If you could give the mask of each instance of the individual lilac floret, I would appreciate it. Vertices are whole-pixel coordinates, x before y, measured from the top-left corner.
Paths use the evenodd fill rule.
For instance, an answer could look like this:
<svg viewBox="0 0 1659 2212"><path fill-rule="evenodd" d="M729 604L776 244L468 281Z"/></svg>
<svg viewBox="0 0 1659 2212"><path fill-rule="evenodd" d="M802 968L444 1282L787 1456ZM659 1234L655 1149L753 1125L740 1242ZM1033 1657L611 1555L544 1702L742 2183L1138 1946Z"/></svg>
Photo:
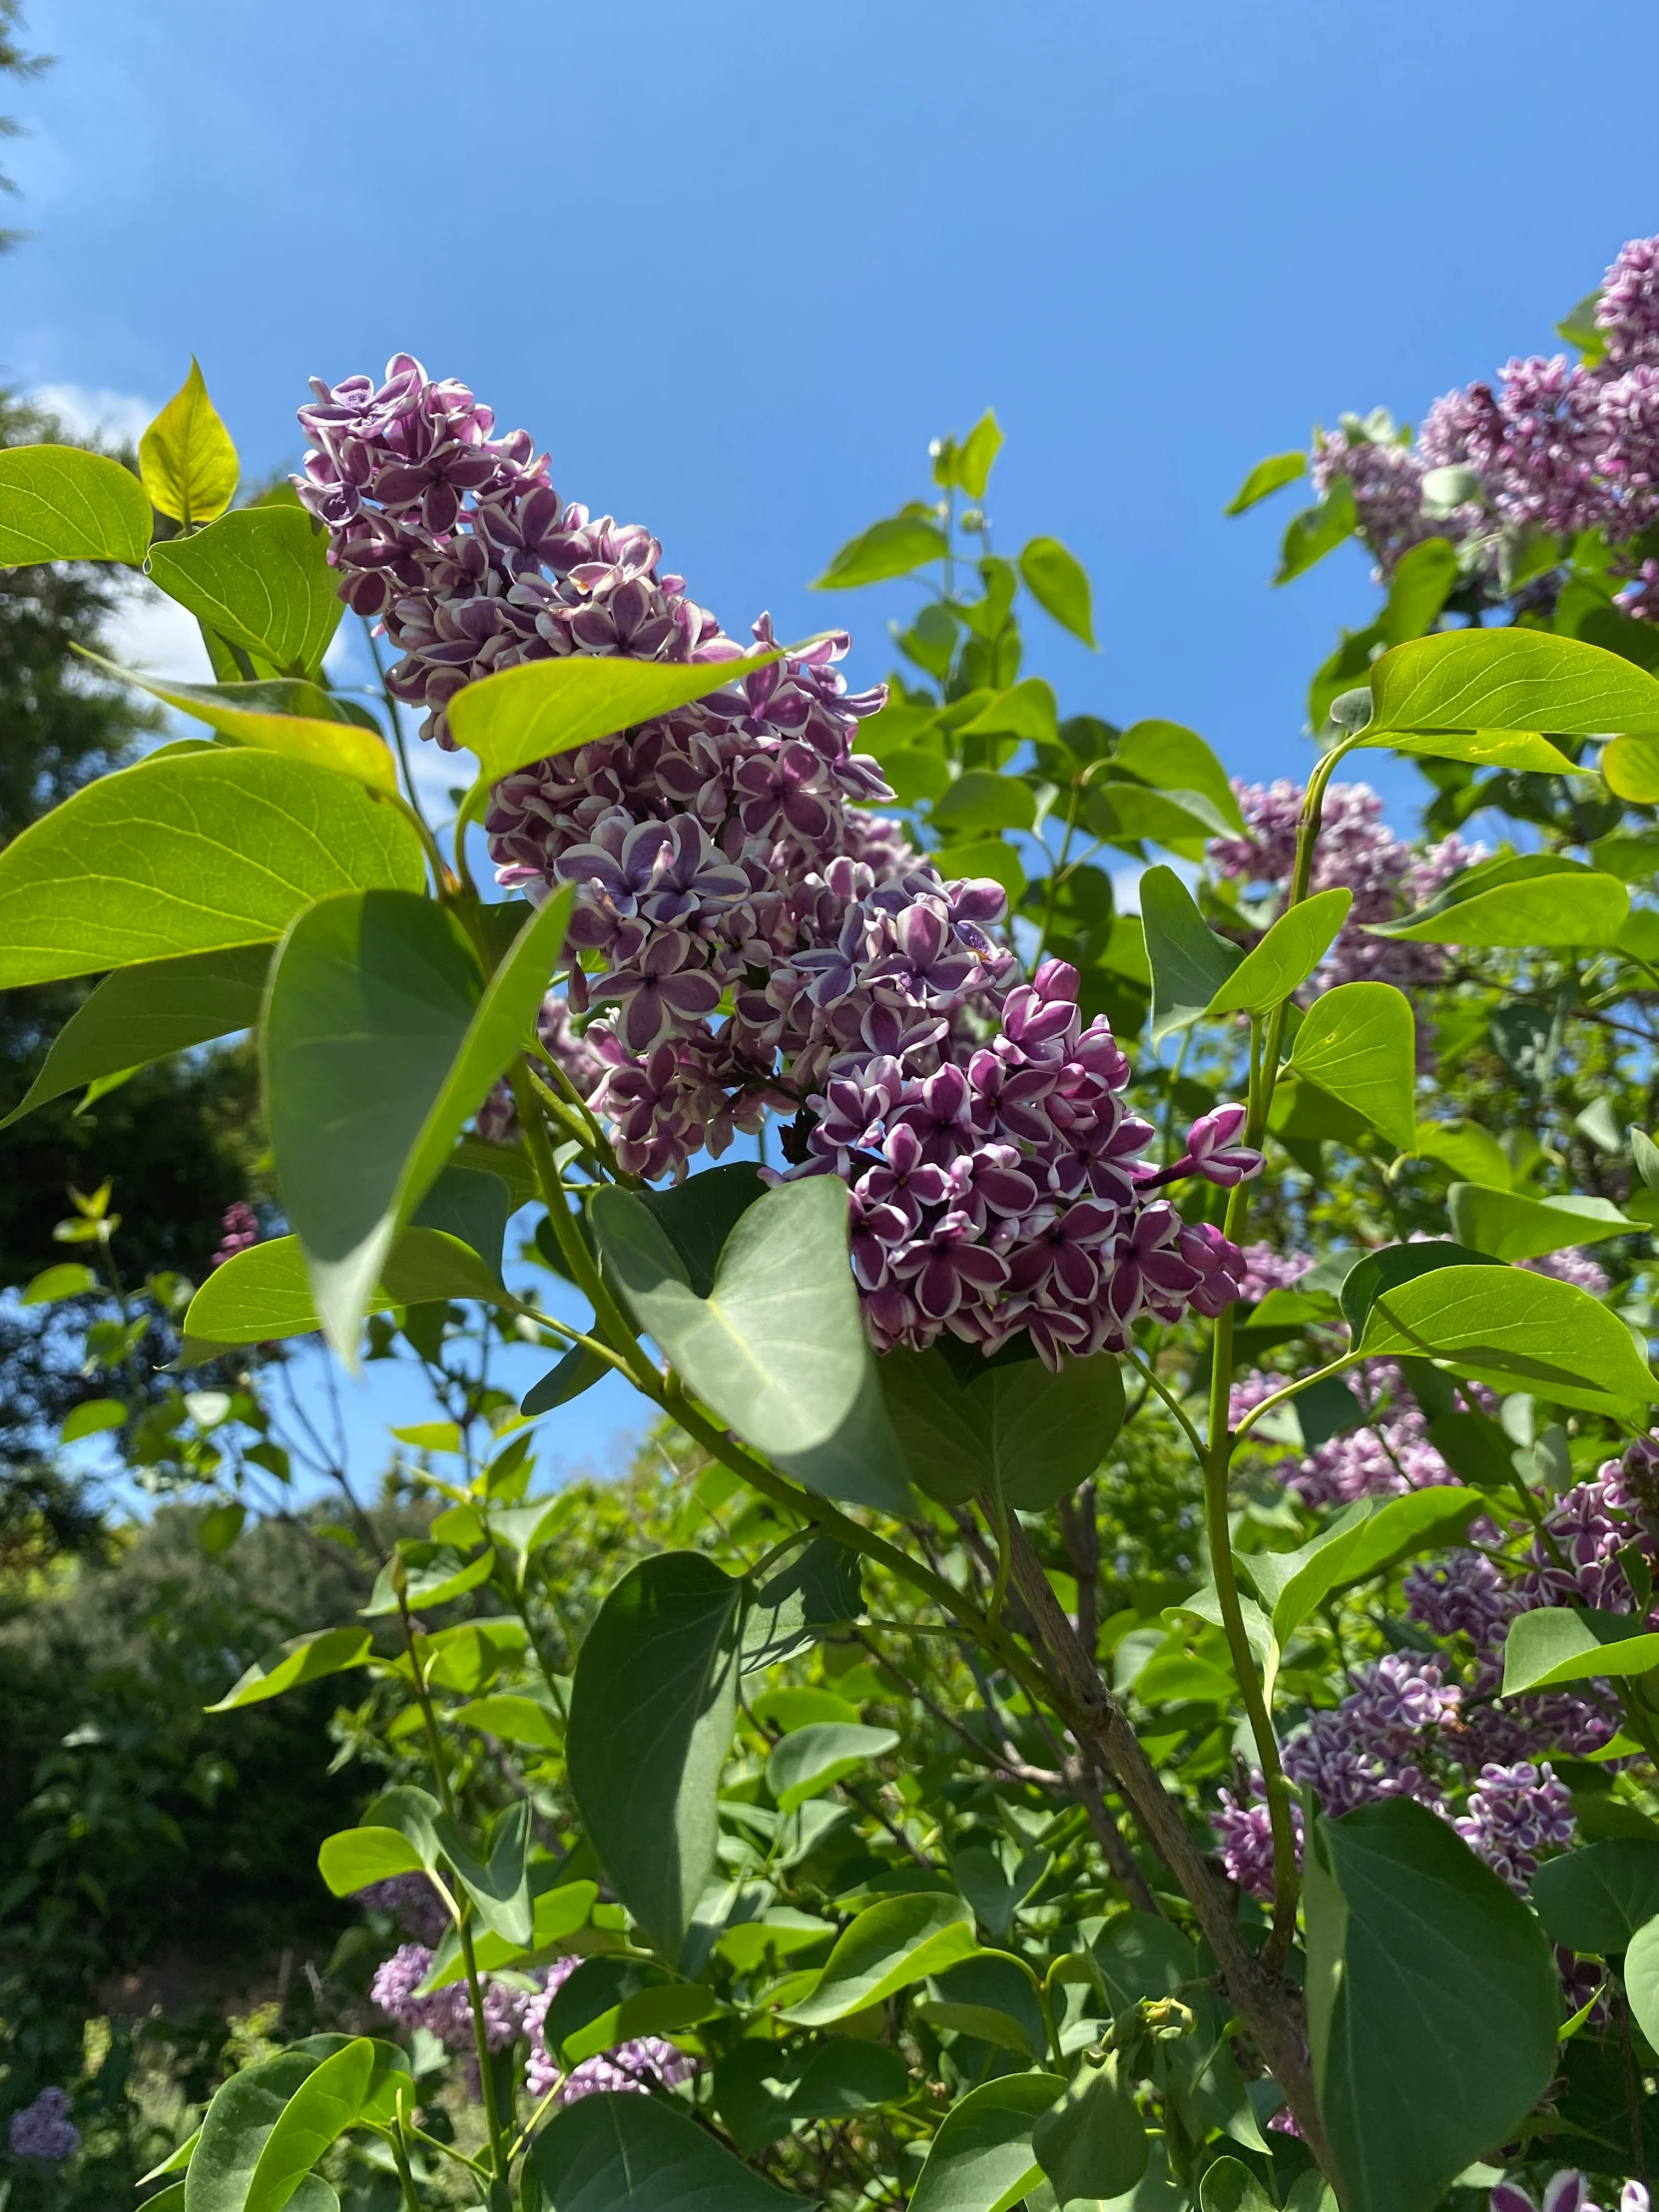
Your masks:
<svg viewBox="0 0 1659 2212"><path fill-rule="evenodd" d="M1147 1178L1143 1186L1149 1189L1191 1175L1198 1175L1219 1188L1229 1189L1260 1174L1266 1162L1260 1150L1239 1142L1246 1125L1248 1109L1238 1104L1225 1104L1198 1118L1188 1130L1184 1153L1170 1167Z"/></svg>
<svg viewBox="0 0 1659 2212"><path fill-rule="evenodd" d="M573 1956L557 1961L548 1971L545 1990L528 2004L523 2020L530 2044L524 2081L528 2094L537 2101L552 2093L555 2104L567 2105L599 2091L650 2092L675 2087L694 2077L697 2063L686 2053L661 2037L639 2037L580 2063L565 2075L546 2047L544 2028L546 2013L554 1995L580 1961Z"/></svg>
<svg viewBox="0 0 1659 2212"><path fill-rule="evenodd" d="M12 2114L9 2129L9 2146L14 2155L60 2164L72 2158L81 2147L81 2134L70 2118L71 2099L62 2087L50 2086L41 2089L31 2103Z"/></svg>
<svg viewBox="0 0 1659 2212"><path fill-rule="evenodd" d="M1546 1763L1519 1762L1511 1766L1485 1764L1471 1790L1465 1815L1452 1824L1474 1852L1515 1890L1524 1894L1538 1868L1540 1853L1572 1844L1576 1829L1571 1795Z"/></svg>

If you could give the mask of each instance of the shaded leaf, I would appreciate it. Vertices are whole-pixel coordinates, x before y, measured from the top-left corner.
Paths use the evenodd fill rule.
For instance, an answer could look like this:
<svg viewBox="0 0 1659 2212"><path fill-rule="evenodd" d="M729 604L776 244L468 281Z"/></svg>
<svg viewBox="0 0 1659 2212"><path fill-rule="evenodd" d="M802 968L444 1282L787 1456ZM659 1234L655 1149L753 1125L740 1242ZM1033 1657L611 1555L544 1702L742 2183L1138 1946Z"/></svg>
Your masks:
<svg viewBox="0 0 1659 2212"><path fill-rule="evenodd" d="M998 1367L982 1362L964 1385L935 1347L919 1354L900 1349L883 1356L878 1369L886 1405L912 1478L927 1496L957 1504L1000 1484L1004 1501L1018 1510L1036 1512L1051 1507L1094 1472L1123 1422L1125 1403L1120 1367L1112 1354L1065 1360L1057 1376L1036 1359Z"/></svg>
<svg viewBox="0 0 1659 2212"><path fill-rule="evenodd" d="M250 2187L262 2153L290 2098L317 2065L309 2055L288 2051L236 2073L220 2087L212 2099L187 2170L184 2200L187 2212L244 2212Z"/></svg>
<svg viewBox="0 0 1659 2212"><path fill-rule="evenodd" d="M642 1561L610 1592L582 1646L576 1669L566 1746L570 1778L589 1838L621 1897L665 1957L675 1957L716 1862L718 1784L734 1726L744 1587L699 1554L670 1552Z"/></svg>
<svg viewBox="0 0 1659 2212"><path fill-rule="evenodd" d="M373 2042L360 2036L317 2063L286 2103L261 2150L243 2205L243 2212L282 2212L308 2171L346 2128L354 2122L367 2095L375 2061Z"/></svg>
<svg viewBox="0 0 1659 2212"><path fill-rule="evenodd" d="M1031 2144L1034 2126L1066 2086L1061 2076L1032 2072L1008 2075L979 2085L950 2109L933 2138L910 2200L910 2212L1009 2212L1042 2173Z"/></svg>
<svg viewBox="0 0 1659 2212"><path fill-rule="evenodd" d="M900 1739L893 1730L853 1724L817 1723L795 1730L774 1746L767 1763L767 1784L781 1812L787 1812L827 1790L838 1780L897 1747Z"/></svg>
<svg viewBox="0 0 1659 2212"><path fill-rule="evenodd" d="M1622 1951L1643 1925L1659 1914L1659 1843L1634 1838L1603 1841L1559 1856L1538 1869L1531 1886L1532 1902L1551 1939L1574 1951L1612 1955Z"/></svg>
<svg viewBox="0 0 1659 2212"><path fill-rule="evenodd" d="M764 2181L682 2111L660 2098L602 2090L568 2105L539 2133L528 2155L548 2212L782 2212L805 2201Z"/></svg>

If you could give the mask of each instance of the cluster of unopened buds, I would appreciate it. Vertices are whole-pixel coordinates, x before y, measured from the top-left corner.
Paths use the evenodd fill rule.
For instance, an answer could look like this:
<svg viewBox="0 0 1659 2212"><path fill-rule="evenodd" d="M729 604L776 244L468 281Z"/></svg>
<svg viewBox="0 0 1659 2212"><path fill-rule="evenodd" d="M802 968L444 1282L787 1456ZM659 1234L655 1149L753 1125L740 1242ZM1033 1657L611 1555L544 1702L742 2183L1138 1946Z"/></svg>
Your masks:
<svg viewBox="0 0 1659 2212"><path fill-rule="evenodd" d="M550 1003L542 1041L568 1081L607 1125L621 1170L654 1181L786 1115L788 1174L839 1173L851 1191L855 1272L875 1344L922 1349L946 1330L990 1353L1023 1329L1048 1363L1122 1343L1138 1315L1213 1314L1238 1295L1243 1262L1215 1228L1185 1223L1158 1187L1192 1175L1226 1188L1262 1165L1243 1137L1244 1109L1225 1106L1194 1124L1179 1162L1160 1173L1140 1155L1154 1133L1121 1102L1130 1069L1103 1018L1082 1024L1074 969L1049 961L1028 984L999 935L1006 895L992 880L949 877L890 821L859 810L891 798L875 762L853 750L859 720L883 705L883 690L849 696L836 668L849 643L839 634L784 656L671 715L517 771L498 784L485 824L500 882L539 901L564 882L577 888L565 998ZM525 661L583 653L718 665L745 650L663 570L655 538L562 501L524 433L495 438L493 416L461 384L434 382L405 354L378 387L362 376L317 394L299 414L312 446L299 496L327 527L342 594L399 648L388 688L426 711L425 734L448 745L447 705L464 683ZM505 1135L511 1111L498 1099L480 1126ZM767 617L754 637L774 648Z"/></svg>
<svg viewBox="0 0 1659 2212"><path fill-rule="evenodd" d="M1322 493L1345 477L1352 487L1364 535L1385 576L1416 543L1438 536L1461 548L1467 573L1495 598L1511 595L1501 533L1545 532L1562 538L1600 528L1612 546L1629 546L1659 515L1659 238L1627 242L1606 274L1593 316L1601 357L1572 363L1565 354L1510 358L1493 384L1478 380L1432 403L1413 442L1384 417L1344 416L1341 430L1316 437L1312 473ZM1622 570L1634 587L1620 604L1633 616L1651 619L1659 612L1659 564L1631 556ZM1522 587L1529 596L1552 596L1556 581L1546 576Z"/></svg>

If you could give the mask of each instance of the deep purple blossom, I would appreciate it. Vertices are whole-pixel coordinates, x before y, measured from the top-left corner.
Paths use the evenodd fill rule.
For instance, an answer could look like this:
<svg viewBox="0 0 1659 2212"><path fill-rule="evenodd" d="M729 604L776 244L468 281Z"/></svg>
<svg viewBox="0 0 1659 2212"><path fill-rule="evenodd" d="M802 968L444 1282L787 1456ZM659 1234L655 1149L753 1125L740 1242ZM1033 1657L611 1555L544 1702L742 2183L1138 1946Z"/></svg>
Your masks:
<svg viewBox="0 0 1659 2212"><path fill-rule="evenodd" d="M1466 1813L1452 1824L1474 1852L1518 1892L1525 1894L1538 1867L1540 1853L1570 1845L1576 1831L1571 1796L1547 1763L1520 1762L1506 1767L1492 1762L1484 1765L1470 1792Z"/></svg>
<svg viewBox="0 0 1659 2212"><path fill-rule="evenodd" d="M235 1201L226 1209L222 1219L221 1242L209 1261L210 1268L217 1268L261 1242L262 1232L259 1220L251 1207L242 1201Z"/></svg>
<svg viewBox="0 0 1659 2212"><path fill-rule="evenodd" d="M423 1944L435 1945L450 1926L449 1918L435 1890L424 1874L407 1874L390 1877L369 1885L355 1894L365 1908L387 1912L394 1916L408 1935Z"/></svg>

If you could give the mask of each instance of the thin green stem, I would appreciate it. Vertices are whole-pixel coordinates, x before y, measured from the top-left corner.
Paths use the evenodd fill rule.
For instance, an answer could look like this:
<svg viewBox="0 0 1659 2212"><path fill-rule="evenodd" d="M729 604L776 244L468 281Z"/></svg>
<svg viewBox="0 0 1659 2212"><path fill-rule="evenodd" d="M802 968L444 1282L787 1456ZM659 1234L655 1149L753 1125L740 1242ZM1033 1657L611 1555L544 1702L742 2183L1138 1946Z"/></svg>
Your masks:
<svg viewBox="0 0 1659 2212"><path fill-rule="evenodd" d="M1131 1343L1126 1349L1126 1356L1146 1381L1150 1388L1158 1394L1186 1434L1198 1459L1202 1462L1205 1450L1204 1439L1178 1400L1157 1375L1153 1368L1141 1356L1137 1348Z"/></svg>
<svg viewBox="0 0 1659 2212"><path fill-rule="evenodd" d="M397 2172L405 2212L422 2212L408 2157L401 2106L398 2115L388 2134L393 2161Z"/></svg>
<svg viewBox="0 0 1659 2212"><path fill-rule="evenodd" d="M1325 1366L1293 1381L1285 1387L1273 1393L1243 1415L1232 1432L1235 1447L1261 1418L1318 1382L1337 1376L1360 1362L1360 1355L1351 1351Z"/></svg>
<svg viewBox="0 0 1659 2212"><path fill-rule="evenodd" d="M1008 1509L1003 1489L1000 1467L993 1469L992 1485L987 1497L982 1498L982 1506L988 1508L986 1516L996 1541L997 1563L991 1595L985 1617L993 1625L1000 1622L1006 1598L1011 1569L1011 1554L1009 1540Z"/></svg>

